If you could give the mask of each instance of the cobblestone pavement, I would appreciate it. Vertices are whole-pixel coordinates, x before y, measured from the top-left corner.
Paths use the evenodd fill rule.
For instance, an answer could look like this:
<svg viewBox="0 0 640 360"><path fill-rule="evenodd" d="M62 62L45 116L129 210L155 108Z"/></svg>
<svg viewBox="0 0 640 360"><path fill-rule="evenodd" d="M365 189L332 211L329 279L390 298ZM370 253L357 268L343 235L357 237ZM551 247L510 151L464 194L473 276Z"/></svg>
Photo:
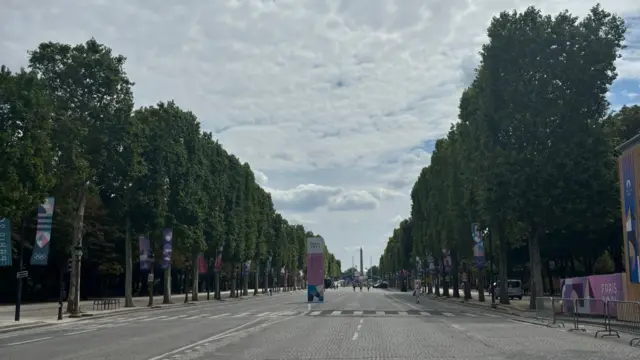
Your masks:
<svg viewBox="0 0 640 360"><path fill-rule="evenodd" d="M88 359L189 360L234 359L268 360L275 359L492 359L510 359L626 360L640 356L640 347L632 348L623 340L594 338L592 334L579 334L522 322L510 317L423 298L418 305L411 296L378 290L354 292L349 288L327 291L325 304L306 304L306 294L300 292L246 304L238 303L221 306L173 309L156 314L142 314L66 325L51 329L0 336L0 357L4 360L32 360L46 358L55 360Z"/></svg>

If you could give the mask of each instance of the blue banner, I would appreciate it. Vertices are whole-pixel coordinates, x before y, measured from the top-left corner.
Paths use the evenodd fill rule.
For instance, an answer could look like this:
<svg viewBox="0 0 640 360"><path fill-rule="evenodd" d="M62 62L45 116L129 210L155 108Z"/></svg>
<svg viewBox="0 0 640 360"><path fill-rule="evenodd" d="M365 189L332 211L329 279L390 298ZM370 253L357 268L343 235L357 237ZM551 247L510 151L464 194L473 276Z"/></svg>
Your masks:
<svg viewBox="0 0 640 360"><path fill-rule="evenodd" d="M150 266L150 260L152 256L150 248L150 239L144 235L139 235L139 254L140 270L149 270Z"/></svg>
<svg viewBox="0 0 640 360"><path fill-rule="evenodd" d="M482 232L478 223L471 223L471 232L473 241L473 245L474 263L477 268L480 269L484 268L485 264L485 257Z"/></svg>
<svg viewBox="0 0 640 360"><path fill-rule="evenodd" d="M3 218L5 219L0 219L0 267L8 267L12 266L12 257L11 228L11 224L9 219Z"/></svg>
<svg viewBox="0 0 640 360"><path fill-rule="evenodd" d="M634 165L633 152L629 151L621 156L621 176L623 191L623 217L625 232L626 247L629 264L629 279L631 283L640 283L638 257L637 238L637 216L635 186Z"/></svg>
<svg viewBox="0 0 640 360"><path fill-rule="evenodd" d="M55 198L53 197L48 197L38 209L37 216L36 238L30 262L31 265L39 265L46 266L48 263L48 257L49 253L52 227L52 221L54 212Z"/></svg>
<svg viewBox="0 0 640 360"><path fill-rule="evenodd" d="M172 242L173 232L172 228L165 228L162 232L163 245L162 250L163 248L162 261L162 269L166 269L170 268L172 261Z"/></svg>

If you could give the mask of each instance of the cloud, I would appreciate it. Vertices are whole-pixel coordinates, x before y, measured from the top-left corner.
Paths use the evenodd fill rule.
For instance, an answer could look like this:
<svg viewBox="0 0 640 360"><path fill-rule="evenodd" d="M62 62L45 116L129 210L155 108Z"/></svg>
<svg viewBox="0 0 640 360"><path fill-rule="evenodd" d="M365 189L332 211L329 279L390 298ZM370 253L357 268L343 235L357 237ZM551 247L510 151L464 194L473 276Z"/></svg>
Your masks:
<svg viewBox="0 0 640 360"><path fill-rule="evenodd" d="M265 188L271 193L273 201L278 208L295 212L311 212L320 208L324 208L333 211L371 210L376 208L380 205L378 201L401 195L393 191L380 188L376 188L369 190L350 190L342 188L312 184L301 184L292 189L284 190Z"/></svg>
<svg viewBox="0 0 640 360"><path fill-rule="evenodd" d="M351 256L344 248L364 244L366 255L378 259L389 231L395 226L388 219L409 216L411 188L421 169L429 164L435 140L446 134L451 123L456 121L460 94L473 78L481 45L486 42L486 28L493 16L502 11L534 5L551 14L565 9L582 17L594 3L575 0L532 0L525 3L512 0L321 0L195 0L188 2L136 2L121 0L33 0L29 1L7 0L0 15L3 26L0 62L16 69L26 64L27 52L45 40L77 44L92 37L112 47L114 52L127 56L126 70L133 81L136 105L141 106L172 99L198 116L204 130L211 131L227 150L260 171L254 171L257 182L271 193L276 206L288 219L324 236L328 246L346 264ZM603 8L626 16L629 28L624 56L617 62L620 79L612 89L610 98L615 108L638 100L640 73L640 12L636 0L602 0Z"/></svg>
<svg viewBox="0 0 640 360"><path fill-rule="evenodd" d="M262 172L257 170L253 170L254 175L257 183L262 186L265 186L268 182L268 177Z"/></svg>

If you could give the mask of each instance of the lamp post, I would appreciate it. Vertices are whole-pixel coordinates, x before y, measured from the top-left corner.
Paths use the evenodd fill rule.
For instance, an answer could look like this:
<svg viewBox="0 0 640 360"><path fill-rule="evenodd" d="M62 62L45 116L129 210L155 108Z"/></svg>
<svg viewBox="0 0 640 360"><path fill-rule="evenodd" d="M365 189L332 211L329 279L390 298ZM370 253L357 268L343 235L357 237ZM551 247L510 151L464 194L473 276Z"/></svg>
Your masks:
<svg viewBox="0 0 640 360"><path fill-rule="evenodd" d="M80 266L83 254L82 245L78 244L74 246L74 254L76 261L76 267L75 276L76 290L74 294L73 306L73 310L71 315L76 316L80 315L80 280L81 282Z"/></svg>

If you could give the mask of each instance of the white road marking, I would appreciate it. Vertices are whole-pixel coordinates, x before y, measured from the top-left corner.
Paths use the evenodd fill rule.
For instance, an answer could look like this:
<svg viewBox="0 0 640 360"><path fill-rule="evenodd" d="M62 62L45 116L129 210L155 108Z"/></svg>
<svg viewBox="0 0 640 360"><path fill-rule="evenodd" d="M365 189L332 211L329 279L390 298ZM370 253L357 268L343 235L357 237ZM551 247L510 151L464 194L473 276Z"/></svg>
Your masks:
<svg viewBox="0 0 640 360"><path fill-rule="evenodd" d="M97 328L94 328L92 329L85 330L69 333L63 335L67 336L74 335L84 333L95 331L97 330Z"/></svg>
<svg viewBox="0 0 640 360"><path fill-rule="evenodd" d="M432 316L429 312L423 311L419 313L422 315L425 316Z"/></svg>
<svg viewBox="0 0 640 360"><path fill-rule="evenodd" d="M229 313L222 313L224 314L213 315L215 316L210 316L209 319L212 319L221 317L226 316L231 314Z"/></svg>
<svg viewBox="0 0 640 360"><path fill-rule="evenodd" d="M255 316L260 317L266 316L272 313L270 312L263 312L265 313L258 314Z"/></svg>
<svg viewBox="0 0 640 360"><path fill-rule="evenodd" d="M24 344L34 342L41 341L45 340L52 339L52 337L45 337L41 338L34 339L18 342L16 342L7 344L7 346L11 346Z"/></svg>
<svg viewBox="0 0 640 360"><path fill-rule="evenodd" d="M376 315L384 315L386 314L385 311L376 311Z"/></svg>
<svg viewBox="0 0 640 360"><path fill-rule="evenodd" d="M466 330L464 328L459 325L455 324L451 324L451 328L452 327L458 330L462 331Z"/></svg>
<svg viewBox="0 0 640 360"><path fill-rule="evenodd" d="M449 317L453 317L454 315L450 313L446 312L441 313L445 316Z"/></svg>
<svg viewBox="0 0 640 360"><path fill-rule="evenodd" d="M465 315L472 317L479 317L477 315L469 313L465 313Z"/></svg>
<svg viewBox="0 0 640 360"><path fill-rule="evenodd" d="M199 318L202 316L200 315L196 315L194 316L188 317L183 320L190 320L194 319Z"/></svg>
<svg viewBox="0 0 640 360"><path fill-rule="evenodd" d="M362 315L363 313L363 311L354 311L354 315Z"/></svg>
<svg viewBox="0 0 640 360"><path fill-rule="evenodd" d="M250 313L242 313L232 316L233 318L242 317L248 315L250 315Z"/></svg>
<svg viewBox="0 0 640 360"><path fill-rule="evenodd" d="M360 319L360 324L364 323L363 322L363 319Z"/></svg>
<svg viewBox="0 0 640 360"><path fill-rule="evenodd" d="M173 320L178 318L180 316L174 316L170 317L167 317L163 319L160 319L164 321L169 320Z"/></svg>
<svg viewBox="0 0 640 360"><path fill-rule="evenodd" d="M143 322L151 321L155 320L159 320L163 319L167 317L166 315L162 315L164 316L159 316L154 318L154 317L148 319L140 320Z"/></svg>
<svg viewBox="0 0 640 360"><path fill-rule="evenodd" d="M488 313L483 313L483 315L496 318L499 318L500 316Z"/></svg>
<svg viewBox="0 0 640 360"><path fill-rule="evenodd" d="M352 341L355 341L358 337L358 332L355 332L352 338Z"/></svg>
<svg viewBox="0 0 640 360"><path fill-rule="evenodd" d="M362 328L362 324L358 324L357 329L358 330L360 330Z"/></svg>
<svg viewBox="0 0 640 360"><path fill-rule="evenodd" d="M322 312L320 311L314 311L309 314L312 316L316 316L320 314Z"/></svg>
<svg viewBox="0 0 640 360"><path fill-rule="evenodd" d="M408 315L408 313L404 311L400 311L399 310L398 315L406 315L404 316Z"/></svg>
<svg viewBox="0 0 640 360"><path fill-rule="evenodd" d="M147 360L159 360L183 351L194 347L199 345L208 343L214 340L217 340L237 333L243 330L239 330L249 325L262 321L263 319L259 318L228 330L216 335L210 337L182 347L160 355L154 357ZM280 322L285 321L293 318L283 318L283 320L273 322L273 324Z"/></svg>
<svg viewBox="0 0 640 360"><path fill-rule="evenodd" d="M334 311L330 314L333 316L341 315L342 311Z"/></svg>

